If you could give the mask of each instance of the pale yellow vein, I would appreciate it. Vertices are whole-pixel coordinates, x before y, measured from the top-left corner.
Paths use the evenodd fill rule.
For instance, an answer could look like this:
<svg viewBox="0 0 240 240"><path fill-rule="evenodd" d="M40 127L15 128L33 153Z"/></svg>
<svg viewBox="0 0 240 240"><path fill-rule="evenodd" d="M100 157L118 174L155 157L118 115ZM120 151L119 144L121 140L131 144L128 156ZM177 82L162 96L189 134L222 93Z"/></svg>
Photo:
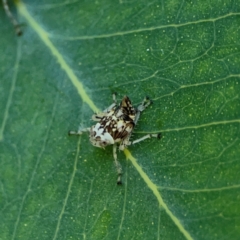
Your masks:
<svg viewBox="0 0 240 240"><path fill-rule="evenodd" d="M186 239L191 240L189 239L193 239L190 234L184 227L180 220L174 215L168 207L167 205L162 198L157 185L154 184L143 170L139 164L138 165L137 161L126 148L124 151L124 152L126 156L131 162L136 169L147 185L152 191L153 193L156 197L159 203L159 206L163 208L178 228L180 232L184 235Z"/></svg>
<svg viewBox="0 0 240 240"><path fill-rule="evenodd" d="M31 16L26 7L20 0L16 4L17 7L20 15L24 17L28 23L38 35L43 42L49 49L52 54L60 65L63 70L64 70L74 86L77 90L83 101L87 103L91 109L95 112L99 112L99 110L95 105L86 92L83 86L83 85L77 77L74 72L71 68L67 63L62 55L54 45L49 38L49 36L47 32L41 27L39 23L35 21L35 19Z"/></svg>

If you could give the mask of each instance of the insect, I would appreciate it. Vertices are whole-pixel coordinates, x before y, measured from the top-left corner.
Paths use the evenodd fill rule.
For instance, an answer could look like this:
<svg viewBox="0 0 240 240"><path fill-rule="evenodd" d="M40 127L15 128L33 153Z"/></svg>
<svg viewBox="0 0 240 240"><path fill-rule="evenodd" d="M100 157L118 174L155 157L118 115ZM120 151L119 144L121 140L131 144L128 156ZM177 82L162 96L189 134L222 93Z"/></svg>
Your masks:
<svg viewBox="0 0 240 240"><path fill-rule="evenodd" d="M154 137L161 139L161 133L155 134L148 134L134 141L130 141L130 138L135 127L139 119L140 115L152 102L148 97L145 97L141 104L137 108L133 107L129 97L125 96L123 98L119 105L117 105L116 100L116 96L117 95L113 94L113 103L107 108L103 112L97 113L92 116L92 120L98 122L90 128L79 129L76 133L76 131L69 131L69 135L80 135L85 132L89 132L89 136L91 144L96 147L104 148L109 145L113 145L113 155L116 168L118 175L117 182L118 186L122 184L121 177L123 173L122 168L120 164L117 159L117 146L119 146L119 150L123 150L127 147L134 144L138 143L148 138Z"/></svg>
<svg viewBox="0 0 240 240"><path fill-rule="evenodd" d="M11 21L15 29L15 31L18 36L22 35L22 31L18 22L14 17L11 11L10 10L8 3L8 0L2 0L3 6L5 11L7 15Z"/></svg>

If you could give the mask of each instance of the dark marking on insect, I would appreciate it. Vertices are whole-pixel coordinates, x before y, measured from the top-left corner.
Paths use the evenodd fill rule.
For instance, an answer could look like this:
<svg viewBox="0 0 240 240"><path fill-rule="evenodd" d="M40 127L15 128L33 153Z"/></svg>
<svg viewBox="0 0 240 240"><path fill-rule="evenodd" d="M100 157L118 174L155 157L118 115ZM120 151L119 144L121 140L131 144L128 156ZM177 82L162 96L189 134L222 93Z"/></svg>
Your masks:
<svg viewBox="0 0 240 240"><path fill-rule="evenodd" d="M69 135L80 135L85 132L89 132L90 141L92 145L97 147L104 148L109 145L113 145L113 154L116 167L118 174L117 184L120 185L122 184L121 178L122 174L122 168L120 164L117 159L117 145L120 150L123 150L127 147L136 143L138 143L148 138L154 137L160 139L161 137L161 133L155 134L148 134L134 141L130 141L133 130L139 119L141 112L145 110L152 102L147 96L137 108L133 107L129 97L125 96L123 98L119 105L116 104L116 97L113 93L113 104L112 104L102 112L94 114L91 119L97 122L97 123L91 127L77 130L77 132L73 131L69 131Z"/></svg>

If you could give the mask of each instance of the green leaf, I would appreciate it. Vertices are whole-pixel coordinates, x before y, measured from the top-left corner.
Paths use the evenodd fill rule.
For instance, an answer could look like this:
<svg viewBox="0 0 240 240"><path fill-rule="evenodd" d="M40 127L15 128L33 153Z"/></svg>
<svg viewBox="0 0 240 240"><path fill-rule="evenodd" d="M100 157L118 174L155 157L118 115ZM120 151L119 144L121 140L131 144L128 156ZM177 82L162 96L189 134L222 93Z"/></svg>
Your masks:
<svg viewBox="0 0 240 240"><path fill-rule="evenodd" d="M20 37L14 36L14 29L1 7L0 10L0 161L0 225L1 239L193 239L238 239L240 234L240 156L240 6L239 1L142 1L105 0L99 1L37 1L16 1L17 14L12 3L13 15L17 15L24 35ZM86 127L93 125L91 118L94 111L108 107L112 102L111 92L117 92L118 102L126 94L137 106L147 94L153 101L153 105L144 111L136 128L133 140L148 134L162 132L162 140L150 139L130 147L123 152L117 152L124 172L122 186L115 185L117 177L113 162L112 147L108 147L104 150L91 146L87 135L68 137L68 130L77 130L80 124Z"/></svg>

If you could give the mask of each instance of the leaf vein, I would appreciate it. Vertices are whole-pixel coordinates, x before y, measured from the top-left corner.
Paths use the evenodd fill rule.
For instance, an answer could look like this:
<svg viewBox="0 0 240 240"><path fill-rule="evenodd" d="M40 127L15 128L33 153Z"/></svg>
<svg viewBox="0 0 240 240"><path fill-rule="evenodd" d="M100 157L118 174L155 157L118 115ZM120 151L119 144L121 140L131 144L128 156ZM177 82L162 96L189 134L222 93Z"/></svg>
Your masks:
<svg viewBox="0 0 240 240"><path fill-rule="evenodd" d="M124 152L128 160L129 159L132 163L133 165L139 173L147 185L153 192L153 193L156 197L159 203L159 207L160 205L166 212L178 228L180 232L184 235L186 239L191 240L189 239L193 239L190 234L184 227L182 223L180 221L171 211L168 207L167 205L162 198L158 188L151 180L143 170L137 162L135 158L133 157L128 149L125 149Z"/></svg>
<svg viewBox="0 0 240 240"><path fill-rule="evenodd" d="M202 19L195 21L177 24L159 25L161 26L150 27L137 29L112 33L98 35L86 36L79 36L73 37L75 36L63 37L60 35L54 34L50 35L51 38L62 39L71 41L84 40L96 39L103 38L109 38L117 36L123 36L125 35L139 33L147 31L152 31L160 29L170 28L177 28L190 25L192 24L196 24L210 22L215 22L222 19L229 17L235 16L239 16L240 14L240 13L229 13L215 18L203 19Z"/></svg>

